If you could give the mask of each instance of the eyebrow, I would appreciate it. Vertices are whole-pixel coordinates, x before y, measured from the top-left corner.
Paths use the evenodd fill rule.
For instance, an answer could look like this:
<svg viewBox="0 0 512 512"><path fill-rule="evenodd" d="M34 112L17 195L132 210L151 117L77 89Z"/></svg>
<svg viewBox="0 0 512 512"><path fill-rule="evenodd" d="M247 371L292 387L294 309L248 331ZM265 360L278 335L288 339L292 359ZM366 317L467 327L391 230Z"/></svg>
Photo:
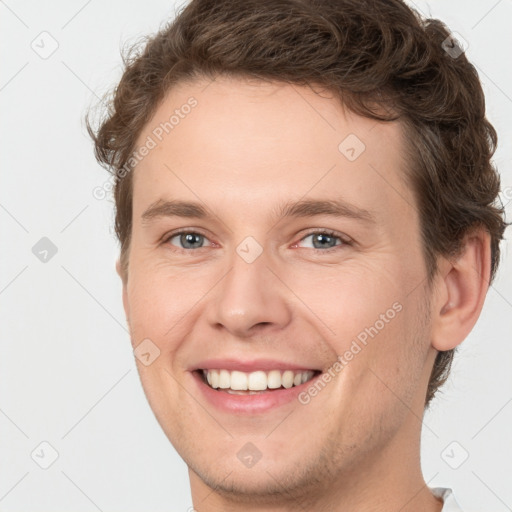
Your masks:
<svg viewBox="0 0 512 512"><path fill-rule="evenodd" d="M290 201L278 206L272 210L273 218L305 218L323 215L338 217L345 217L371 224L376 224L376 217L368 210L350 204L342 200L325 200L305 199L307 200ZM201 204L196 202L175 200L164 200L160 199L148 207L142 214L141 219L144 224L150 223L153 219L169 217L178 217L204 219L212 217L206 208Z"/></svg>

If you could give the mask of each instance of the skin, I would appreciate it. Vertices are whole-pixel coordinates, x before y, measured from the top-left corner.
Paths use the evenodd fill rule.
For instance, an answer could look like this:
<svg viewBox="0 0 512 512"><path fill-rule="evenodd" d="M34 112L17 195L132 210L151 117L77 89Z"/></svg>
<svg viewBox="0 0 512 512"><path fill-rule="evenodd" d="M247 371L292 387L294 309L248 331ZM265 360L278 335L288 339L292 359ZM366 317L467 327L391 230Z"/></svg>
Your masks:
<svg viewBox="0 0 512 512"><path fill-rule="evenodd" d="M488 235L476 229L469 238L458 260L439 259L439 270L431 290L427 285L425 263L421 252L419 216L413 195L404 182L403 132L400 123L382 123L352 114L328 93L319 94L306 87L220 77L212 82L199 80L172 88L138 138L139 147L153 130L193 95L199 103L136 167L134 177L133 224L127 277L116 265L123 282L123 301L134 348L147 337L160 349L160 356L148 367L136 360L142 384L153 412L173 446L188 465L194 508L201 512L224 511L360 510L371 511L441 511L442 503L429 492L420 469L420 437L427 384L437 350L452 349L467 336L479 316L486 293L490 260ZM306 406L296 401L258 415L239 415L220 411L203 398L188 368L208 357L268 357L328 370L362 330L372 325L397 301L403 308ZM326 216L279 219L271 215L278 204L303 198L340 199L373 213L377 222L369 225L355 219ZM141 214L158 199L191 200L206 205L213 216L207 220L165 216L143 224ZM235 250L248 235L255 238L264 251L253 263L246 263ZM351 163L337 147L352 132L367 148ZM236 453L249 441L263 454L251 469L241 463ZM331 229L344 238L313 246L312 229ZM202 235L194 249L170 234L183 227ZM344 245L347 236L354 243Z"/></svg>

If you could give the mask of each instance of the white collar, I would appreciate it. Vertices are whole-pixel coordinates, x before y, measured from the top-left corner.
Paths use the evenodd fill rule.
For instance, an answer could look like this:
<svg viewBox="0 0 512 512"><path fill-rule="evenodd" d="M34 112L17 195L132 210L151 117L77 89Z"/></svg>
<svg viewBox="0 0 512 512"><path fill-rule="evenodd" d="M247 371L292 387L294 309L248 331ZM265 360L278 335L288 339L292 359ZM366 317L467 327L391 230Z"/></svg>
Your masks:
<svg viewBox="0 0 512 512"><path fill-rule="evenodd" d="M430 489L433 494L438 498L442 499L444 503L442 510L442 512L462 512L461 508L456 501L452 491L450 488L435 487Z"/></svg>

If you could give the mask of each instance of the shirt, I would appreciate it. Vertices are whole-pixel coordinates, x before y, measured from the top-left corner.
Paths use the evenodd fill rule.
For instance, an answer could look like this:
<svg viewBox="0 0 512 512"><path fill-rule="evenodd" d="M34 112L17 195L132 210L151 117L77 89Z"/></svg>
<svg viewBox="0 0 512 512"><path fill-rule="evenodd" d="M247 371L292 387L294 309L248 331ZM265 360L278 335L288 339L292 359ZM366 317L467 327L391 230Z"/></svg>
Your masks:
<svg viewBox="0 0 512 512"><path fill-rule="evenodd" d="M439 488L431 488L431 492L438 498L443 499L444 504L441 512L462 512L461 508L456 501L451 489L438 487Z"/></svg>

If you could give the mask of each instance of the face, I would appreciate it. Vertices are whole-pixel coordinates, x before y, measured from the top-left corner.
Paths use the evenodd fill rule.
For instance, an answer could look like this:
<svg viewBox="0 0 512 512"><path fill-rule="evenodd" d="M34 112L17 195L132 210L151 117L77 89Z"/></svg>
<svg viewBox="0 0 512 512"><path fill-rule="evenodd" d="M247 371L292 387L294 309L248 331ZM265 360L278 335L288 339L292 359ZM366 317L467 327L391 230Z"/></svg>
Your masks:
<svg viewBox="0 0 512 512"><path fill-rule="evenodd" d="M264 497L286 488L291 497L311 493L342 478L355 481L358 474L389 468L391 458L403 461L417 441L433 351L429 343L426 272L421 250L419 220L413 196L404 181L403 133L398 123L381 123L352 114L325 92L322 96L305 87L221 78L210 83L199 81L172 89L138 138L138 147L151 147L134 171L132 240L123 297L141 381L150 404L164 432L190 468L192 486L208 485L221 495ZM161 130L174 113L173 127ZM249 385L254 392L240 390Z"/></svg>

